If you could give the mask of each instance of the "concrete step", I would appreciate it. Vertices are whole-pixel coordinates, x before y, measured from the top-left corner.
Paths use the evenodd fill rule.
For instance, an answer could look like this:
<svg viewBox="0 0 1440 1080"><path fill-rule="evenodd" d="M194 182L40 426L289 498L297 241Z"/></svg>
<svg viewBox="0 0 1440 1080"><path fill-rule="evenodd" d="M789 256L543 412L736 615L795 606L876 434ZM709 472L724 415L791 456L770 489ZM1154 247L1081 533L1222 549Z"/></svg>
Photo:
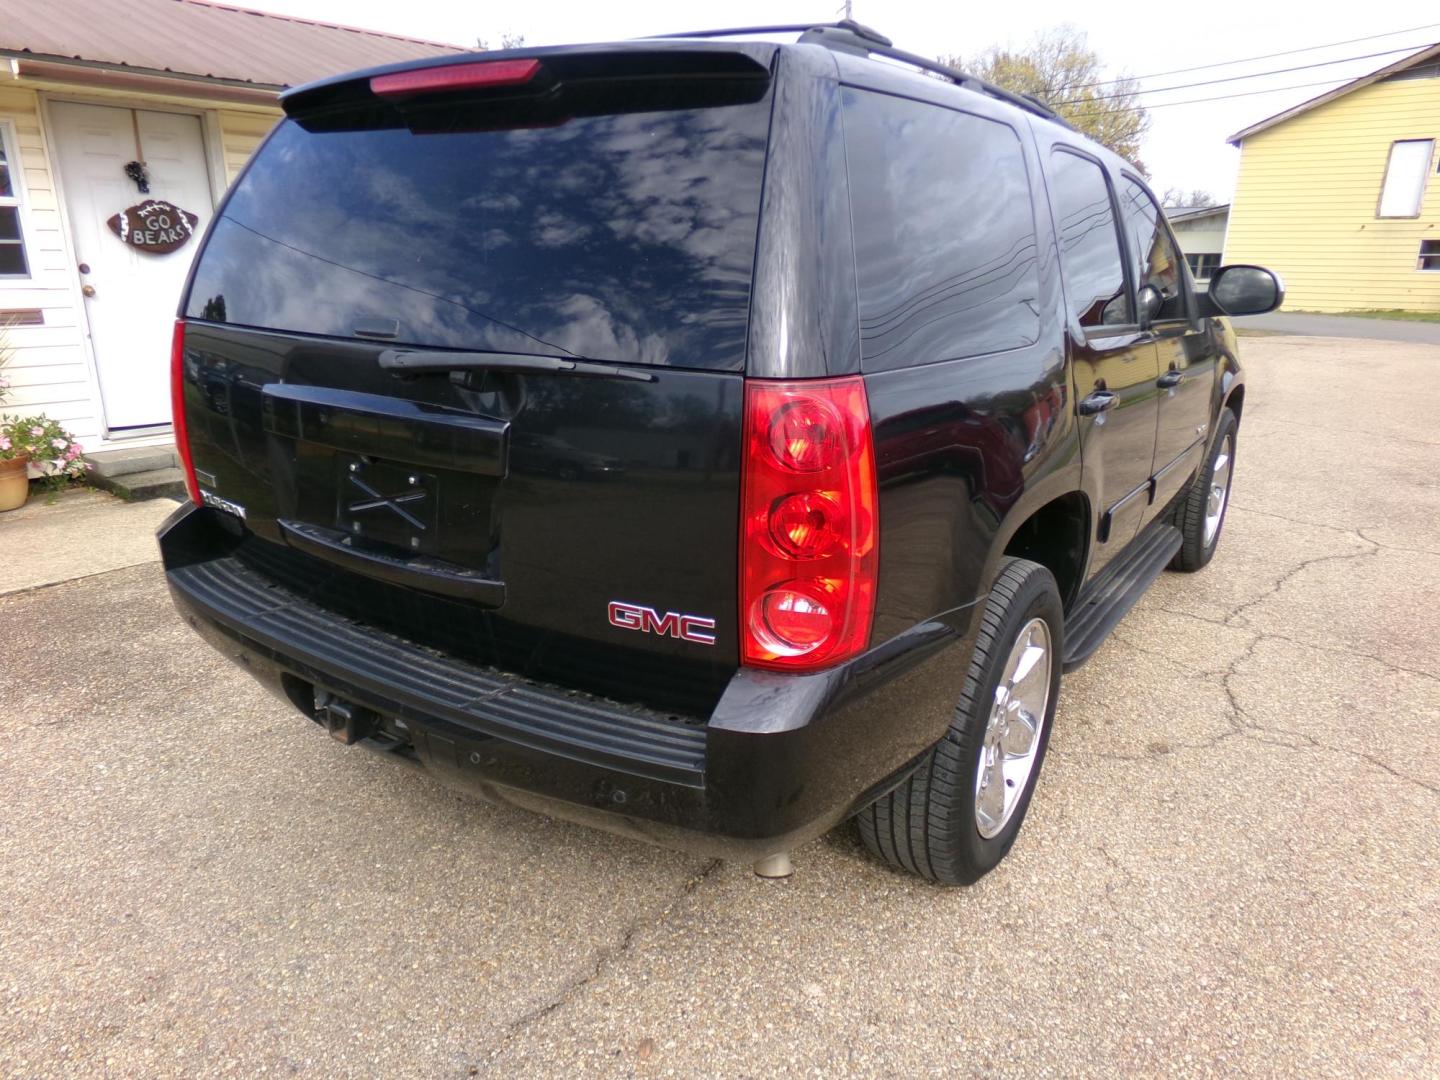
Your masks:
<svg viewBox="0 0 1440 1080"><path fill-rule="evenodd" d="M184 476L179 467L167 467L127 473L119 476L103 476L96 470L90 473L87 480L94 486L109 491L127 501L136 501L160 498L169 498L181 501L187 498Z"/></svg>
<svg viewBox="0 0 1440 1080"><path fill-rule="evenodd" d="M86 455L86 459L91 465L90 476L93 483L98 478L116 478L141 473L178 467L179 461L174 444L152 447L125 448L98 452Z"/></svg>

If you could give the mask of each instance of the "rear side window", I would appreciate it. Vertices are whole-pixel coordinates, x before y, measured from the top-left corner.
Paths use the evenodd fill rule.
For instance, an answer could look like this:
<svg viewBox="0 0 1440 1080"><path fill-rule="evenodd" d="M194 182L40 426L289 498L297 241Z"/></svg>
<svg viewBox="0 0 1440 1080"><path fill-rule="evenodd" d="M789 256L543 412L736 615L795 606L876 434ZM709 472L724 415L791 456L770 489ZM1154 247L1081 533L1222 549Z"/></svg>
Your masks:
<svg viewBox="0 0 1440 1080"><path fill-rule="evenodd" d="M1050 192L1061 251L1062 276L1070 312L1083 328L1134 323L1125 281L1123 255L1108 184L1101 166L1090 159L1059 149L1052 152L1048 175Z"/></svg>
<svg viewBox="0 0 1440 1080"><path fill-rule="evenodd" d="M886 370L1012 349L1034 343L1039 336L1037 247L1030 191L1021 143L1014 130L1003 123L933 105L847 88L844 92L844 120L856 254L863 366L866 371Z"/></svg>
<svg viewBox="0 0 1440 1080"><path fill-rule="evenodd" d="M743 367L751 279L770 112L769 94L758 103L580 117L550 127L422 133L400 128L311 132L288 120L273 134L231 197L202 255L187 305L189 317L316 335L377 337L420 346L587 357L625 363L736 370Z"/></svg>

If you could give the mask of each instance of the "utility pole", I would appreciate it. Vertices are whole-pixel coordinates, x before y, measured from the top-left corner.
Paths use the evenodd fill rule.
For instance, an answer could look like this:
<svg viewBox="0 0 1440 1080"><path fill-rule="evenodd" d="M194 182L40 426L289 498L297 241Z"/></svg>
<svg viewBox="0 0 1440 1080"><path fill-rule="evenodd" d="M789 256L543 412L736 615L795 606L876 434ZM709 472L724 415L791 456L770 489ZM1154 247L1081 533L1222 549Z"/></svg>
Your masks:
<svg viewBox="0 0 1440 1080"><path fill-rule="evenodd" d="M852 0L844 0L843 6L838 13L843 13L843 19L848 20L852 19Z"/></svg>

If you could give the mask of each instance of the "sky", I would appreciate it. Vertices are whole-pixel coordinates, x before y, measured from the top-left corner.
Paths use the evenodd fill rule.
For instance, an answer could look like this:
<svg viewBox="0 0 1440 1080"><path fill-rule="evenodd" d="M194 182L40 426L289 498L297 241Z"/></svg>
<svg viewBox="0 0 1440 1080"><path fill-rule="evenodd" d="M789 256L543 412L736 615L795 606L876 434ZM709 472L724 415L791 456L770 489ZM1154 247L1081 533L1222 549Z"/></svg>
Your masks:
<svg viewBox="0 0 1440 1080"><path fill-rule="evenodd" d="M924 55L981 53L993 45L1022 47L1039 32L1067 23L1083 31L1111 77L1159 75L1141 80L1153 122L1140 154L1156 189L1204 189L1224 202L1232 191L1239 153L1224 140L1238 130L1405 56L1407 52L1440 40L1440 7L1431 0L1388 0L1374 5L1345 3L1283 4L1267 0L1216 0L1168 8L1162 3L1120 5L1034 0L1021 4L926 3L921 0L853 0L853 17L892 38L897 46ZM553 0L497 5L417 0L229 0L241 6L471 46L480 38L497 48L502 34L522 34L529 45L611 40L712 27L832 21L842 14L826 0L692 0L687 4L640 0L612 5ZM1322 45L1327 48L1172 75L1162 73ZM1166 105L1222 95L1246 95L1191 104ZM1183 88L1187 84L1220 79L1229 81Z"/></svg>

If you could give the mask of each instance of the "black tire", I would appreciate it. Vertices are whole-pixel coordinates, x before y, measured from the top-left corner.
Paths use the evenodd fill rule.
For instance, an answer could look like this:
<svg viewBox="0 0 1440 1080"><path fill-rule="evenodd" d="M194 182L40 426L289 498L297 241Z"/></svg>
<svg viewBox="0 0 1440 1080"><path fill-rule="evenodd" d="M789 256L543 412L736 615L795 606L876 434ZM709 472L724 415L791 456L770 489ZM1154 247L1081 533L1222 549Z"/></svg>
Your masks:
<svg viewBox="0 0 1440 1080"><path fill-rule="evenodd" d="M1228 511L1228 485L1233 484L1235 447L1237 440L1238 422L1233 412L1227 408L1221 409L1209 455L1189 487L1178 499L1169 514L1169 520L1182 532L1182 546L1169 563L1169 569L1184 572L1195 572L1207 565L1213 556L1223 533L1225 516ZM1213 535L1207 544L1205 528L1210 491L1217 463L1223 451L1230 455L1230 471L1227 480L1227 495Z"/></svg>
<svg viewBox="0 0 1440 1080"><path fill-rule="evenodd" d="M1054 578L1045 567L1026 560L1007 558L987 600L967 678L947 734L927 755L909 779L856 815L863 842L872 853L891 865L944 885L969 885L994 868L1008 853L1022 824L1040 774L1058 696L1063 650L1063 608ZM1052 648L1047 703L1035 738L1039 740L1030 774L1004 826L989 840L981 835L976 808L977 771L998 684L1018 636L1036 618L1044 619Z"/></svg>

